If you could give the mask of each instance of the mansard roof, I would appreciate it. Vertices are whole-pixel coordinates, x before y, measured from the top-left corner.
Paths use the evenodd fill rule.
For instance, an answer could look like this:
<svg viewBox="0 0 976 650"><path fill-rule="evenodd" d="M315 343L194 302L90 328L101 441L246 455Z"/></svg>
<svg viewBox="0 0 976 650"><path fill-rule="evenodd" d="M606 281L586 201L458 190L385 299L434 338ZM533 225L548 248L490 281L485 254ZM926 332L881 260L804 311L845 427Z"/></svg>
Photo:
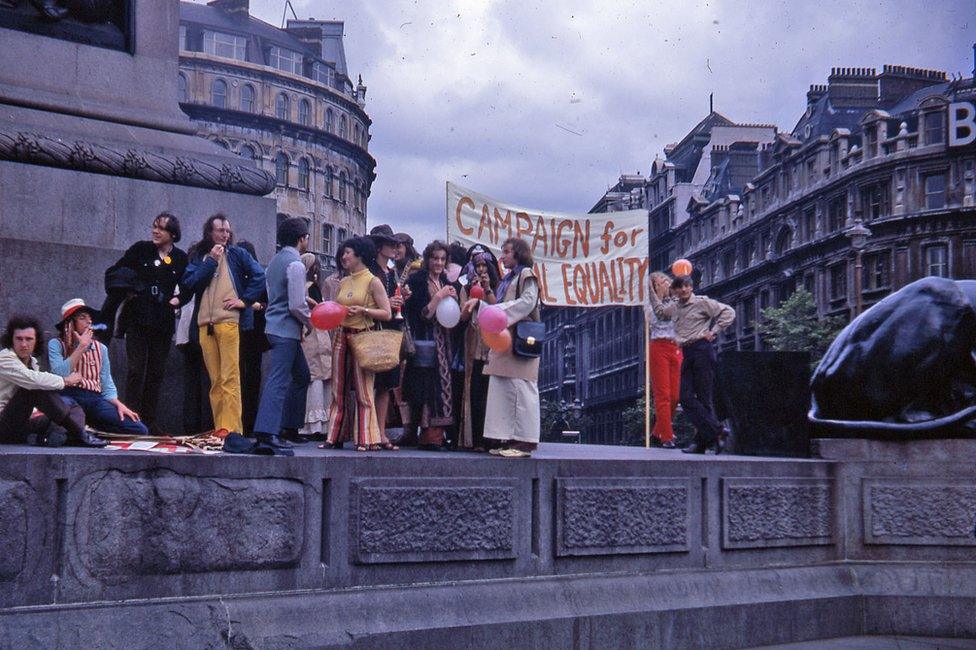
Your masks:
<svg viewBox="0 0 976 650"><path fill-rule="evenodd" d="M832 104L828 95L824 95L814 102L811 106L798 121L792 132L792 136L802 143L824 136L830 136L837 128L855 129L858 125L860 119L869 109L861 107L837 107Z"/></svg>
<svg viewBox="0 0 976 650"><path fill-rule="evenodd" d="M346 74L346 63L341 39L342 35L342 23L331 21L325 24L328 37L322 40L322 49L300 40L286 30L278 28L248 14L246 19L231 15L214 6L181 1L179 8L181 21L195 24L221 32L245 37L256 42L256 47L249 48L247 61L264 65L263 52L272 45L299 52L310 58L334 65L339 73ZM296 21L296 25L303 26L311 21Z"/></svg>
<svg viewBox="0 0 976 650"><path fill-rule="evenodd" d="M691 182L701 158L702 150L709 140L712 128L716 126L735 126L734 122L716 111L712 111L694 127L686 135L668 154L667 161L675 165L678 182Z"/></svg>

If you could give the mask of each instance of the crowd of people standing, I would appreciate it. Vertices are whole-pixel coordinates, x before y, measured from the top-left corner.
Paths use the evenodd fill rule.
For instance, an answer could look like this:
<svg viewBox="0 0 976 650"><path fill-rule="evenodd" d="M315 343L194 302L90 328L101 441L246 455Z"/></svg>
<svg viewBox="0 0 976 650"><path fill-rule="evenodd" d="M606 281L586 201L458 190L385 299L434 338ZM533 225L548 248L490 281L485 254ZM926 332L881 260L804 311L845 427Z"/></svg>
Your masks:
<svg viewBox="0 0 976 650"><path fill-rule="evenodd" d="M515 458L530 456L540 438L539 358L544 332L536 331L534 349L518 338L522 323L539 324L539 286L529 245L517 237L504 242L499 259L486 247L430 242L419 255L410 236L383 225L339 243L337 271L323 278L319 257L308 251L309 231L304 218L285 219L277 229L278 250L266 268L258 263L253 245L235 241L231 220L217 213L205 221L201 239L185 252L176 246L183 235L178 217L162 212L152 222L150 240L135 243L105 272L107 298L99 311L77 298L66 301L47 349L50 372L42 372L34 355L43 348L43 329L34 318L16 317L9 321L0 353L0 435L31 435L36 444L57 445L69 440L92 447L107 444L91 431L127 435L197 434L205 430L251 437L260 452L291 456L294 445L316 441L327 450L349 445L357 451L396 451L406 444L433 451L460 449ZM664 448L674 448L672 418L680 402L698 436L686 453L721 452L727 434L712 406L716 363L715 337L735 319L732 307L693 293L692 278L655 272L649 276L649 301L644 310L650 326L649 358L656 416L653 434ZM157 415L164 369L174 339L183 357L183 423L165 422ZM377 369L362 358L365 332L393 331L400 347L392 362ZM123 404L113 379L108 347L113 336L124 338L127 363ZM327 304L340 311L333 329L313 327L313 311ZM495 330L484 329L489 313L500 322Z"/></svg>
<svg viewBox="0 0 976 650"><path fill-rule="evenodd" d="M320 447L395 451L407 443L428 450L462 449L511 457L528 457L539 440L538 356L515 356L510 349L492 349L478 333L480 305L500 308L512 329L519 321L538 318L538 287L528 246L519 238L505 242L500 261L484 246L464 247L433 241L418 255L412 237L383 225L338 244L338 270L324 278L318 257L308 251L308 225L303 218L286 219L277 227L278 250L266 268L259 265L252 245L235 241L231 218L217 213L205 221L201 239L185 252L177 246L183 235L178 217L163 212L152 221L150 240L134 243L106 273L106 300L99 311L77 298L64 302L55 337L46 346L50 373L41 371L36 356L43 347L43 329L35 318L16 317L9 321L0 356L0 436L31 435L35 444L57 445L69 441L94 447L107 444L96 434L147 435L195 434L207 430L250 437L265 453L291 455L294 445L317 441ZM380 329L402 333L400 362L379 372L363 366L353 344L357 334ZM183 361L183 422L161 419L158 410L166 362L174 339ZM126 367L123 404L114 382L108 351L113 336L125 339ZM311 311L327 301L344 308L340 325L328 332L312 326ZM448 324L440 317L438 306L450 300L458 317Z"/></svg>

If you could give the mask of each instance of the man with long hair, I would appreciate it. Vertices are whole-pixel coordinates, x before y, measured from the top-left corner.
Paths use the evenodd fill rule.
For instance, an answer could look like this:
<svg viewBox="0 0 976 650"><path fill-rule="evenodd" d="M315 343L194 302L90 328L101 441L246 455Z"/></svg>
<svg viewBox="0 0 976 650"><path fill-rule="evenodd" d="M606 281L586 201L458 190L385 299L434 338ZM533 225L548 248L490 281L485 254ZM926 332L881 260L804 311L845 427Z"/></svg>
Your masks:
<svg viewBox="0 0 976 650"><path fill-rule="evenodd" d="M43 349L43 332L37 320L31 317L15 316L8 321L0 343L0 434L0 438L6 441L22 435L28 440L32 438L42 445L57 446L63 443L65 435L82 446L103 447L108 444L85 430L85 413L78 404L57 394L66 387L79 386L82 382L82 375L74 371L65 376L40 371L37 359L33 356L39 346ZM44 415L31 417L35 408Z"/></svg>
<svg viewBox="0 0 976 650"><path fill-rule="evenodd" d="M181 291L193 294L196 304L200 346L211 383L210 398L215 428L235 432L243 432L239 355L240 331L250 329L253 325L251 306L261 295L265 285L264 270L247 251L233 244L233 234L229 218L219 213L212 216L205 222L202 239L197 246L180 283Z"/></svg>
<svg viewBox="0 0 976 650"><path fill-rule="evenodd" d="M491 350L483 373L490 376L487 396L484 437L495 441L501 446L490 451L494 454L509 458L528 457L537 447L540 437L540 401L538 389L539 358L518 357L509 349L502 351ZM528 244L520 238L510 238L504 242L500 260L507 272L495 291L498 302L496 306L504 311L510 329L522 321L539 321L539 282L533 271L533 257Z"/></svg>

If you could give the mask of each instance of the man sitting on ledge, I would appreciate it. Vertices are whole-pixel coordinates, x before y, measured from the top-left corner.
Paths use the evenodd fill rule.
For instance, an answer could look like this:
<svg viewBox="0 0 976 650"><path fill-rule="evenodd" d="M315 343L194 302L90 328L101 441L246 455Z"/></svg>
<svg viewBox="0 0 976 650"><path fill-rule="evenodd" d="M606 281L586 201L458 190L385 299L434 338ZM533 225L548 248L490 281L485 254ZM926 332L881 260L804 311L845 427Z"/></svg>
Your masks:
<svg viewBox="0 0 976 650"><path fill-rule="evenodd" d="M49 365L53 373L66 377L76 373L81 375L80 383L63 389L62 396L70 398L79 404L84 411L88 424L97 430L112 433L136 435L148 435L148 428L140 420L138 415L119 400L116 387L112 377L107 347L93 338L92 321L97 312L86 305L82 299L71 299L63 305L61 311L61 321L56 325L61 338L51 340L48 347Z"/></svg>
<svg viewBox="0 0 976 650"><path fill-rule="evenodd" d="M72 400L61 397L57 392L68 386L79 386L82 380L80 373L73 372L64 377L41 371L33 355L37 346L42 344L42 331L36 319L16 315L9 320L0 343L0 439L8 441L16 436L22 440L32 435L42 445L58 446L64 442L65 433L74 441L84 446L103 447L108 444L85 430L85 418L81 407ZM44 415L31 418L34 409L38 410Z"/></svg>

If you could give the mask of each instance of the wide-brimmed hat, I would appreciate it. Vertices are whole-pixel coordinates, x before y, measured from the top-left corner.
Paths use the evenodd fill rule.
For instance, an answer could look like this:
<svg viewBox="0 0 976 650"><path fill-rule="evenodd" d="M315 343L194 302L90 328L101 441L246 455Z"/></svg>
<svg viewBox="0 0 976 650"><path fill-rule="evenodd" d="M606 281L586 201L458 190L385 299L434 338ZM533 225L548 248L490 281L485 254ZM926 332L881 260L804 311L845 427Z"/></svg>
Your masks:
<svg viewBox="0 0 976 650"><path fill-rule="evenodd" d="M87 306L83 299L79 298L74 298L63 304L61 308L61 320L56 324L56 328L61 330L69 319L81 312L88 312L94 321L98 318L99 312L91 307Z"/></svg>
<svg viewBox="0 0 976 650"><path fill-rule="evenodd" d="M378 247L385 244L392 245L397 245L402 242L394 235L392 228L389 225L383 224L374 227L370 231L369 236Z"/></svg>
<svg viewBox="0 0 976 650"><path fill-rule="evenodd" d="M409 234L405 233L397 233L393 236L401 243L411 247L414 245L414 239Z"/></svg>

